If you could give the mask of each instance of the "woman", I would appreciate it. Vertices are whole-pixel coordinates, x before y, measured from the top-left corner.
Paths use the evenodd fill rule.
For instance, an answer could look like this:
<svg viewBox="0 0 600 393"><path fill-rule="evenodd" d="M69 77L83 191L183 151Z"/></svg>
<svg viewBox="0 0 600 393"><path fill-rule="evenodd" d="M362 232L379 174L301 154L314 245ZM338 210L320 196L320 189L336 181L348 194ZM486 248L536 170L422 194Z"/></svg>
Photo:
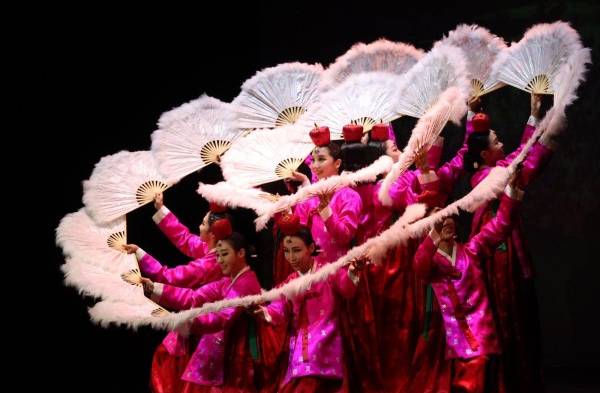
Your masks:
<svg viewBox="0 0 600 393"><path fill-rule="evenodd" d="M490 297L490 301L498 329L503 354L501 358L499 384L508 391L526 391L535 392L543 390L541 372L541 349L537 301L533 278L533 266L522 231L520 221L518 218L514 228L498 248L482 264ZM471 184L474 187L484 179L494 166L508 166L521 151L525 143L533 133L540 117L541 96L531 95L531 114L522 137L521 144L517 150L505 157L502 143L490 125L490 118L483 113L477 114L473 121L474 131L468 141L468 151L465 157L465 169L472 173ZM529 151L520 174L520 180L525 186L531 182L550 159L554 145L543 135ZM475 211L471 231L472 235L478 232L496 213L497 203L487 203Z"/></svg>
<svg viewBox="0 0 600 393"><path fill-rule="evenodd" d="M325 280L311 285L307 291L300 293L291 299L282 298L272 302L267 306L259 306L254 313L269 324L280 325L291 319L288 366L279 392L332 392L343 391L342 382L344 375L344 355L338 317L342 299L349 299L355 294L358 281L357 271L362 265L362 261L356 261L347 268L342 268ZM279 228L285 235L282 240L282 246L286 260L294 270L284 283L317 270L327 262L317 260L314 256L316 245L309 230L301 224L300 218L296 216L283 216L278 221Z"/></svg>
<svg viewBox="0 0 600 393"><path fill-rule="evenodd" d="M170 268L162 264L135 244L129 244L124 246L127 252L136 254L142 275L153 281L188 288L195 288L223 278L222 270L217 262L216 245L217 241L211 225L216 221L227 216L224 208L214 204L210 204L210 210L205 216L199 228L199 235L192 234L163 203L163 194L156 194L154 205L158 212L152 217L161 230L181 252L195 259L187 264ZM188 362L193 349L188 339L175 332L169 332L154 353L152 362L150 386L154 393L173 393L181 391L181 376Z"/></svg>
<svg viewBox="0 0 600 393"><path fill-rule="evenodd" d="M362 205L361 199L357 192L349 187L343 187L308 199L299 203L293 207L293 212L299 217L302 224L309 228L314 239L321 248L317 260L328 263L335 261L347 253L352 246L360 220ZM330 132L328 127L317 127L310 132L311 138L316 147L312 151L312 158L311 169L319 180L325 179L338 174L342 165L340 145L330 140ZM282 257L280 250L276 255L274 266L274 275L276 284L286 277L283 273L289 271L289 266ZM305 185L309 184L308 178L302 173L294 172L293 179Z"/></svg>
<svg viewBox="0 0 600 393"><path fill-rule="evenodd" d="M485 225L482 230L464 245L456 242L455 219L450 217L435 225L429 235L420 245L414 259L414 270L423 281L430 282L441 309L443 318L446 341L446 358L452 360L451 391L483 393L487 385L492 386L490 381L486 381L490 359L501 352L497 338L494 321L489 304L486 288L481 269L481 260L492 252L503 240L511 229L522 192L512 186L507 186L505 193L501 198L500 208L496 217ZM431 384L440 382L432 380Z"/></svg>
<svg viewBox="0 0 600 393"><path fill-rule="evenodd" d="M182 375L184 393L213 392L251 392L255 391L253 359L250 354L248 324L241 307L235 307L201 315L196 318L183 329L183 335L188 331L198 339L198 344ZM175 310L183 310L201 306L206 303L261 293L261 289L256 276L246 263L247 247L244 239L240 234L232 232L231 225L227 219L222 219L213 223L213 230L218 241L217 246L218 262L224 277L197 289L181 288L167 284L155 283L148 279L143 279L144 291L152 299L164 307Z"/></svg>

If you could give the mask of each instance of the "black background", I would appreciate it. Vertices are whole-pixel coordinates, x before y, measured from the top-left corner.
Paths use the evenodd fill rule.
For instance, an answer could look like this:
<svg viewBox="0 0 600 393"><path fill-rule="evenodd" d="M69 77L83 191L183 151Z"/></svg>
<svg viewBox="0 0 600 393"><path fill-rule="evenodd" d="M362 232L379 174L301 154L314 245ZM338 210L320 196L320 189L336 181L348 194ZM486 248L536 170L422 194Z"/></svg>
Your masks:
<svg viewBox="0 0 600 393"><path fill-rule="evenodd" d="M359 4L321 2L214 4L206 8L144 6L143 11L52 9L59 16L42 18L26 51L32 56L35 71L28 75L39 83L26 102L38 102L42 108L33 115L42 122L36 138L44 167L36 176L39 185L50 191L42 209L45 258L36 262L44 280L38 317L46 321L41 338L35 341L35 352L42 362L34 381L59 391L146 392L152 354L164 334L143 328L135 332L121 328L100 329L89 321L86 308L94 303L62 285L62 254L54 244L54 230L62 216L81 208L82 181L88 178L98 159L121 150L147 150L150 146L150 136L161 113L206 93L227 102L235 98L243 81L262 68L292 61L331 63L357 41L370 42L381 37L410 43L425 50L459 23L478 23L510 42L518 41L529 25L563 19L580 32L585 46L592 47L593 65L579 91L579 99L568 112L569 126L560 148L539 180L529 188L523 212L526 232L537 269L546 373L550 386L590 385L598 372L600 349L597 326L593 321L598 309L598 236L600 181L598 111L600 32L600 9L593 1L505 2L499 7L487 2L465 2L442 5L368 1ZM508 151L515 147L529 109L529 96L508 86L490 96L485 104ZM199 180L213 182L220 176L218 168L210 167L187 178L166 193L166 203L186 223L195 229L208 206L195 192ZM150 218L152 208L148 206L128 216L130 238L160 258L178 263L184 261L155 230ZM462 129L449 127L446 131L446 156L453 154L462 137ZM414 120L401 119L396 126L399 138L405 140ZM250 233L250 214L245 212L237 217L245 232ZM270 271L261 260L259 270ZM263 249L263 260L268 260L268 250Z"/></svg>

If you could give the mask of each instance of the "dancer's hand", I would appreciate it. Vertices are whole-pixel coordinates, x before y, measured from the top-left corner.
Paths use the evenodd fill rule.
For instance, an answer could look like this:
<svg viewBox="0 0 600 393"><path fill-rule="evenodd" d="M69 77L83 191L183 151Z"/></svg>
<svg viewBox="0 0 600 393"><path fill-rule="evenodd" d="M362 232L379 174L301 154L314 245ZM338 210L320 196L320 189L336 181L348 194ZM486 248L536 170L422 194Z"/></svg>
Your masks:
<svg viewBox="0 0 600 393"><path fill-rule="evenodd" d="M150 279L143 277L141 277L141 283L143 287L144 293L146 297L150 298L153 293L154 289L154 283Z"/></svg>
<svg viewBox="0 0 600 393"><path fill-rule="evenodd" d="M304 174L300 172L296 171L294 171L289 179L295 181L299 182L302 186L304 186L311 183L308 177Z"/></svg>
<svg viewBox="0 0 600 393"><path fill-rule="evenodd" d="M163 194L164 193L160 192L156 194L154 198L154 206L156 210L160 210L163 207L164 203L163 198Z"/></svg>
<svg viewBox="0 0 600 393"><path fill-rule="evenodd" d="M260 194L259 197L273 203L275 203L282 197L278 194L273 194L265 192L264 192Z"/></svg>
<svg viewBox="0 0 600 393"><path fill-rule="evenodd" d="M542 101L542 95L538 94L533 94L532 92L530 101L531 111L531 115L538 119L540 118L540 114Z"/></svg>
<svg viewBox="0 0 600 393"><path fill-rule="evenodd" d="M415 166L420 170L421 174L425 174L429 172L431 170L427 159L427 152L425 151L420 151L415 157Z"/></svg>
<svg viewBox="0 0 600 393"><path fill-rule="evenodd" d="M124 244L122 247L125 251L128 254L132 254L136 252L139 248L140 247L135 244Z"/></svg>
<svg viewBox="0 0 600 393"><path fill-rule="evenodd" d="M334 194L334 192L328 192L324 193L320 193L318 196L319 198L319 203L318 210L321 211L329 206L329 204L331 201Z"/></svg>
<svg viewBox="0 0 600 393"><path fill-rule="evenodd" d="M349 265L348 269L351 273L356 274L361 271L365 268L366 264L370 262L370 258L366 255L362 255L361 257L352 259Z"/></svg>
<svg viewBox="0 0 600 393"><path fill-rule="evenodd" d="M468 104L470 111L477 113L482 111L482 102L481 97L473 97L469 99Z"/></svg>
<svg viewBox="0 0 600 393"><path fill-rule="evenodd" d="M259 305L253 305L248 308L249 312L260 319L264 321L268 321L269 318L267 317L268 313L268 311L266 307Z"/></svg>

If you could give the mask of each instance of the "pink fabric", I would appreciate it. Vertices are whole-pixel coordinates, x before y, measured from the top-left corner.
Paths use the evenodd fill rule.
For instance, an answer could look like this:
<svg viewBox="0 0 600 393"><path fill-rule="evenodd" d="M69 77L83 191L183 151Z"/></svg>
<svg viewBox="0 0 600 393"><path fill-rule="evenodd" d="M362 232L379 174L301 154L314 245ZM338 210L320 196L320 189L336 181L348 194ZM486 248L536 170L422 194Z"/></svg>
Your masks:
<svg viewBox="0 0 600 393"><path fill-rule="evenodd" d="M549 148L538 142L536 142L530 150L526 158L523 162L523 166L520 173L521 180L526 187L541 171L552 156L552 152ZM525 247L525 243L520 222L517 222L509 236L515 247L515 251L519 260L524 278L528 278L533 276L533 264L529 255ZM504 159L497 162L496 166L507 167L522 150L526 142L535 131L535 127L528 124L525 128L521 141L521 145ZM471 237L480 229L484 223L484 218L492 207L491 203L485 203L474 212L471 230ZM475 187L488 175L492 168L490 167L481 167L471 178L471 186Z"/></svg>
<svg viewBox="0 0 600 393"><path fill-rule="evenodd" d="M360 185L355 188L361 199L362 203L362 210L356 236L357 244L361 244L370 238L377 235L390 226L392 222L394 213L402 214L408 205L416 202L418 192L415 192L415 184L418 184L417 176L415 171L407 171L391 186L389 194L393 202L391 208L383 205L379 199L378 194L381 187L381 182L373 183L368 183Z"/></svg>
<svg viewBox="0 0 600 393"><path fill-rule="evenodd" d="M187 264L171 268L164 266L152 256L147 253L139 262L140 269L143 275L156 282L187 288L196 288L222 278L222 271L218 265L216 252L208 250L207 243L201 240L199 236L192 234L179 220L173 213L169 212L157 225L171 242L184 254L195 259ZM169 354L179 357L189 355L189 346L188 339L173 331L168 333L162 343Z"/></svg>
<svg viewBox="0 0 600 393"><path fill-rule="evenodd" d="M349 279L347 268L342 268L326 280L315 284L305 292L290 300L285 298L272 302L267 308L273 324L278 325L285 323L289 318L293 317L292 329L290 335L288 368L282 386L294 378L306 376L319 376L329 378L342 379L344 360L338 315L341 309L341 298L348 299L354 296L356 292L356 285ZM299 276L299 272L294 272L288 277L288 281ZM323 265L317 263L317 268Z"/></svg>
<svg viewBox="0 0 600 393"><path fill-rule="evenodd" d="M199 258L205 255L208 251L206 242L202 241L198 235L191 233L187 227L181 223L175 215L170 211L160 222L158 225L161 230L176 247L184 254L192 258Z"/></svg>
<svg viewBox="0 0 600 393"><path fill-rule="evenodd" d="M456 243L456 262L454 268L447 257L439 253L431 237L427 237L420 246L415 256L414 263L417 274L426 281L430 281L440 306L444 320L447 342L447 358L459 358L466 359L477 356L498 353L499 349L494 322L491 312L480 264L480 259L489 256L511 231L517 206L519 202L503 195L498 215L484 226L481 231L465 245ZM461 315L463 315L476 344L475 348L468 339L469 333L460 325ZM453 290L458 298L460 310L455 309L456 304L452 297Z"/></svg>
<svg viewBox="0 0 600 393"><path fill-rule="evenodd" d="M329 205L332 211L332 216L324 221L318 212L319 198L316 196L302 202L294 206L294 213L299 216L300 222L310 228L313 238L322 251L317 258L320 261L332 262L345 255L352 245L360 220L360 216L362 209L362 202L360 197L357 192L348 187L344 187L334 193Z"/></svg>
<svg viewBox="0 0 600 393"><path fill-rule="evenodd" d="M222 276L222 272L217 262L217 257L216 252L212 251L201 258L196 259L185 265L181 265L171 268L163 265L149 254L145 254L138 263L143 275L149 278L153 281L172 285L187 288L196 288L210 282L220 279Z"/></svg>
<svg viewBox="0 0 600 393"><path fill-rule="evenodd" d="M225 349L230 338L228 334L229 330L243 310L239 308L227 308L218 312L201 315L194 320L191 329L192 333L200 336L198 344L184 372L182 379L196 384L214 386L223 384L224 376ZM238 276L234 281L229 277L225 277L195 290L186 288L179 288L165 284L159 303L171 309L182 310L200 306L204 303L256 294L260 293L261 289L254 271L248 270Z"/></svg>

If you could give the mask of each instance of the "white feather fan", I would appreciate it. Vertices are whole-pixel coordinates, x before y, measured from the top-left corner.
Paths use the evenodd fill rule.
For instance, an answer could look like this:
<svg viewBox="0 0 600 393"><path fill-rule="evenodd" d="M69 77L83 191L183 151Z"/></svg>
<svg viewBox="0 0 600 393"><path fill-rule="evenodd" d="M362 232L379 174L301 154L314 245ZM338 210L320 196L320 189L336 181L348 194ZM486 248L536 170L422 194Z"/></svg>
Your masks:
<svg viewBox="0 0 600 393"><path fill-rule="evenodd" d="M234 99L233 103L237 112L237 126L242 129L252 129L273 128L288 124L293 124L318 97L317 89L320 82L323 69L319 64L311 65L297 62L283 64L263 70L259 72L243 84L241 93Z"/></svg>
<svg viewBox="0 0 600 393"><path fill-rule="evenodd" d="M149 300L145 297L141 285L132 285L122 280L119 274L111 272L82 260L77 258L67 258L65 263L60 267L65 276L65 284L76 288L82 294L106 300L123 301L129 304L144 304Z"/></svg>
<svg viewBox="0 0 600 393"><path fill-rule="evenodd" d="M411 45L403 43L389 41L385 39L380 39L369 44L358 43L341 56L324 71L320 89L325 92L338 85L351 75L366 72L374 72L378 71L401 75L408 71L423 55L423 51Z"/></svg>
<svg viewBox="0 0 600 393"><path fill-rule="evenodd" d="M587 65L591 63L591 54L589 48L583 48L570 55L568 61L562 66L560 71L557 75L555 81L556 88L554 98L554 106L563 110L577 98L576 92L580 84L585 78L585 73L587 69Z"/></svg>
<svg viewBox="0 0 600 393"><path fill-rule="evenodd" d="M173 109L162 114L159 119L157 124L159 128L168 128L173 122L185 120L186 118L204 110L216 109L217 110L228 106L229 104L204 94L198 98Z"/></svg>
<svg viewBox="0 0 600 393"><path fill-rule="evenodd" d="M122 273L137 267L135 255L128 255L121 247L127 243L125 218L120 218L105 225L98 225L87 215L84 209L80 209L79 211L66 215L61 221L56 230L56 242L62 249L65 256L85 261L108 272L115 273Z"/></svg>
<svg viewBox="0 0 600 393"><path fill-rule="evenodd" d="M255 130L246 136L235 141L231 147L223 156L221 166L225 180L235 186L248 188L289 177L295 171L308 155L314 146L310 143L298 141L300 130L295 124L272 129Z"/></svg>
<svg viewBox="0 0 600 393"><path fill-rule="evenodd" d="M518 43L512 43L508 49L500 53L493 67L492 78L528 92L538 94L553 94L557 87L556 78L561 68L568 60L571 55L581 50L582 46L579 35L568 23L559 21L551 24L539 24L530 28Z"/></svg>
<svg viewBox="0 0 600 393"><path fill-rule="evenodd" d="M467 75L466 64L463 53L459 48L448 45L438 44L433 47L418 63L402 76L400 84L395 101L397 102L396 110L402 114L418 118L422 117L437 101L441 94L451 87L457 87L466 101L470 94L470 85ZM462 116L459 111L455 111L455 116L450 117L453 122L459 123Z"/></svg>
<svg viewBox="0 0 600 393"><path fill-rule="evenodd" d="M99 302L87 310L93 323L96 323L103 327L107 327L113 324L120 325L124 325L134 330L141 326L150 325L158 329L168 330L172 327L167 324L160 324L158 318L171 314L175 315L178 313L170 313L166 310L148 299L145 304L134 305L120 301L111 301L105 300Z"/></svg>
<svg viewBox="0 0 600 393"><path fill-rule="evenodd" d="M303 129L312 129L315 124L329 127L331 134L331 139L343 139L342 129L344 125L352 123L363 125L365 132L369 131L374 124L381 122L390 122L401 115L395 110L399 77L390 73L380 72L353 74L338 86L322 95L319 102L312 106L306 114L301 117L298 123Z"/></svg>
<svg viewBox="0 0 600 393"><path fill-rule="evenodd" d="M112 155L103 157L96 165L89 180L83 182L84 189L83 202L87 212L97 223L106 223L122 216L131 211L152 201L156 193L165 191L171 184L159 173L156 161L150 151L138 151L134 152L122 151Z"/></svg>
<svg viewBox="0 0 600 393"><path fill-rule="evenodd" d="M168 182L176 182L191 173L220 160L221 155L230 147L232 142L244 133L241 129L236 128L234 114L232 108L229 104L222 103L220 105L211 109L200 109L183 119L173 121L166 127L157 129L152 135L152 152L156 158L160 172L164 175Z"/></svg>
<svg viewBox="0 0 600 393"><path fill-rule="evenodd" d="M490 78L493 64L500 52L506 49L506 44L503 39L491 33L485 28L475 25L467 25L463 24L447 34L449 35L440 41L441 44L452 45L460 48L463 52L465 57L468 77L471 83L471 97L477 97L486 94L504 85Z"/></svg>

